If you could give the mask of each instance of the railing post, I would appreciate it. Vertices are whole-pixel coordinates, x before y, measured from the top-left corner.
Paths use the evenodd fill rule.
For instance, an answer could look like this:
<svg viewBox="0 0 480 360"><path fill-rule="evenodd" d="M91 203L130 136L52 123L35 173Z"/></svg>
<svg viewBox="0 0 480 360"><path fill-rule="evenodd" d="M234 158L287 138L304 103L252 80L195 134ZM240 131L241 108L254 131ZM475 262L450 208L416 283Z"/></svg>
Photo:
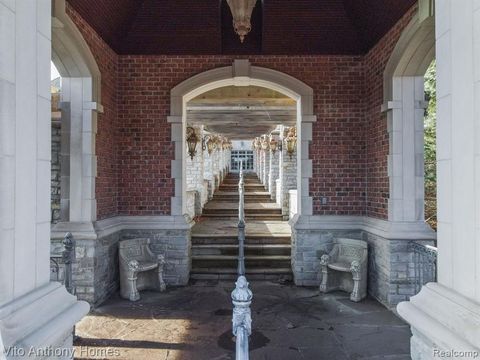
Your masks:
<svg viewBox="0 0 480 360"><path fill-rule="evenodd" d="M251 323L252 323L250 306L253 296L251 291L248 286L249 285L245 277L246 276L239 276L236 283L236 286L231 295L233 306L233 313L232 328L233 334L236 338L236 360L249 360L248 338L251 334Z"/></svg>
<svg viewBox="0 0 480 360"><path fill-rule="evenodd" d="M68 292L73 295L76 293L72 277L73 273L72 268L75 257L75 241L72 234L69 231L65 236L63 241L64 247L63 258L65 266L65 279L64 284Z"/></svg>

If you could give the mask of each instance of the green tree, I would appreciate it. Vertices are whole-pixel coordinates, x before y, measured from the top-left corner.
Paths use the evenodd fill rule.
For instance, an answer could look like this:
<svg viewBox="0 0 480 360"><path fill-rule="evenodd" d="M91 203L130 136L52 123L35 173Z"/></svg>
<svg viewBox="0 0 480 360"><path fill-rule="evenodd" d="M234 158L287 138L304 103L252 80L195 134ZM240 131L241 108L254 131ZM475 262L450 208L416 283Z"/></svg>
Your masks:
<svg viewBox="0 0 480 360"><path fill-rule="evenodd" d="M436 64L434 60L425 74L425 94L428 105L425 112L424 131L425 177L425 219L436 231L437 225L437 211L436 190L437 186L436 157Z"/></svg>

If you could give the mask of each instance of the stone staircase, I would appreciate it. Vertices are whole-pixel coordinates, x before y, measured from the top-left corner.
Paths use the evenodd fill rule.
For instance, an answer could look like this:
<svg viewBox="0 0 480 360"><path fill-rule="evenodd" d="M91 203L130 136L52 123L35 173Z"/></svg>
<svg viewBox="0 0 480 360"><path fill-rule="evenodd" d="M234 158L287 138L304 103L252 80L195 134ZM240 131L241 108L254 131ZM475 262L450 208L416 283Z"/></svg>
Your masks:
<svg viewBox="0 0 480 360"><path fill-rule="evenodd" d="M249 280L292 280L291 261L291 237L288 225L282 219L281 208L271 200L269 195L254 174L247 174L244 179L245 185L245 213L247 227L245 245L245 257L246 275ZM201 220L192 230L192 264L191 279L227 279L231 280L237 278L238 250L237 225L238 221L238 176L230 174L225 179L211 201L205 206ZM275 233L276 228L284 229Z"/></svg>
<svg viewBox="0 0 480 360"><path fill-rule="evenodd" d="M245 202L245 215L246 221L251 220L270 220L279 221L283 220L281 207L270 199L270 195L254 174L250 174L244 176ZM212 200L204 207L202 216L206 218L219 218L223 219L228 218L238 218L238 203L239 199L238 190L238 176L229 174L220 186L218 190L214 195Z"/></svg>

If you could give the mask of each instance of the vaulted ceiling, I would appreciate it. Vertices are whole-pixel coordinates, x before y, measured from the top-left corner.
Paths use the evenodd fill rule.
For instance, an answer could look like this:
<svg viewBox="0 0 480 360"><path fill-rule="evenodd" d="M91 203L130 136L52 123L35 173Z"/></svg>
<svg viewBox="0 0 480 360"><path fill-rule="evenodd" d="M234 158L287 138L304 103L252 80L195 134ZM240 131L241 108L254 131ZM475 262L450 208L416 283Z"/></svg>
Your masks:
<svg viewBox="0 0 480 360"><path fill-rule="evenodd" d="M72 6L104 39L119 54L192 54L362 54L369 50L416 2L416 0L258 0L252 16L252 31L242 45L233 30L231 13L225 0L67 0Z"/></svg>

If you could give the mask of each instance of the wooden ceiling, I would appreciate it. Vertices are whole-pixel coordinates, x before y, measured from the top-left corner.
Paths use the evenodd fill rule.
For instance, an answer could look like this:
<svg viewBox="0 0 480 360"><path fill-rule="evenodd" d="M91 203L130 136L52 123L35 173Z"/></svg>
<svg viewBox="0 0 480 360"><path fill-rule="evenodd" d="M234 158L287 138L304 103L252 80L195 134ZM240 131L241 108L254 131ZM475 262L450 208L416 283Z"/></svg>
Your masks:
<svg viewBox="0 0 480 360"><path fill-rule="evenodd" d="M232 17L225 0L67 0L73 7L105 40L119 54L159 54L190 55L213 54L333 54L362 54L369 50L416 2L416 0L258 0L252 16L252 31L247 37L245 43L241 44L232 27Z"/></svg>
<svg viewBox="0 0 480 360"><path fill-rule="evenodd" d="M273 90L255 86L238 87L234 86L228 86L206 92L191 100L187 104L187 120L190 125L205 125L207 131L221 134L231 139L240 140L247 140L272 131L279 125L293 126L296 122L296 101Z"/></svg>

